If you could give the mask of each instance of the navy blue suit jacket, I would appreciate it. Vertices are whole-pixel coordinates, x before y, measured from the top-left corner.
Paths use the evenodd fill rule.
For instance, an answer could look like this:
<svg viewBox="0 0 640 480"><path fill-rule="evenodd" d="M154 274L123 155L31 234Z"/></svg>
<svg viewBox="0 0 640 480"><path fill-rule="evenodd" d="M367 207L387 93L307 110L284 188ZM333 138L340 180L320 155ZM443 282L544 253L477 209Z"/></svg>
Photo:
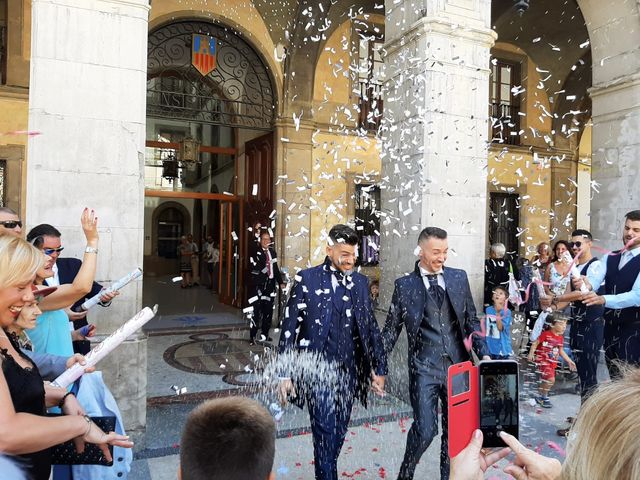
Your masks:
<svg viewBox="0 0 640 480"><path fill-rule="evenodd" d="M419 351L416 344L420 334L420 325L423 319L425 306L428 293L424 285L417 261L413 272L396 280L392 299L388 314L382 334L386 352L391 352L403 327L406 327L408 342L408 363L410 367L413 363L414 352ZM475 331L480 332L480 325L471 293L466 271L444 266L443 271L446 291L449 297L461 334L461 338L467 338ZM479 357L488 355L485 339L478 335L473 335L473 347Z"/></svg>
<svg viewBox="0 0 640 480"><path fill-rule="evenodd" d="M333 274L328 268L328 262L302 271L298 274L289 299L283 322L279 345L279 353L292 349L322 353L328 338L331 316L333 288L331 278ZM372 370L378 375L387 375L387 364L380 332L372 308L369 293L367 276L354 272L351 276L353 287L346 290L351 299L351 307L358 335L362 344L362 352L356 349L356 360L359 374L357 392L357 397L365 404L370 382L370 374Z"/></svg>

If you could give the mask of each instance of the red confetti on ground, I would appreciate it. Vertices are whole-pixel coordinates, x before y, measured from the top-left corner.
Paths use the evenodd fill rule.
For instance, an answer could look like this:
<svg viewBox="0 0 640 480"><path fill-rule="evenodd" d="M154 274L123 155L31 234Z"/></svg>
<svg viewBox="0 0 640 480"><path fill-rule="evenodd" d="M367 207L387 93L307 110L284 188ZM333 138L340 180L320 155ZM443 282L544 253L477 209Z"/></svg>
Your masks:
<svg viewBox="0 0 640 480"><path fill-rule="evenodd" d="M382 467L380 467L378 471L378 474L379 478L385 479L386 477L386 472L384 468Z"/></svg>
<svg viewBox="0 0 640 480"><path fill-rule="evenodd" d="M565 451L561 446L556 443L552 441L547 441L547 445L552 449L559 453L560 455L565 456L566 456L566 452Z"/></svg>
<svg viewBox="0 0 640 480"><path fill-rule="evenodd" d="M299 462L296 462L295 465L296 467L300 467L303 465Z"/></svg>
<svg viewBox="0 0 640 480"><path fill-rule="evenodd" d="M374 452L378 452L379 451L378 448L374 448L376 447L372 448L373 453Z"/></svg>
<svg viewBox="0 0 640 480"><path fill-rule="evenodd" d="M357 470L352 473L352 474L345 471L342 472L340 476L348 478L353 478L367 472L366 468L362 467Z"/></svg>

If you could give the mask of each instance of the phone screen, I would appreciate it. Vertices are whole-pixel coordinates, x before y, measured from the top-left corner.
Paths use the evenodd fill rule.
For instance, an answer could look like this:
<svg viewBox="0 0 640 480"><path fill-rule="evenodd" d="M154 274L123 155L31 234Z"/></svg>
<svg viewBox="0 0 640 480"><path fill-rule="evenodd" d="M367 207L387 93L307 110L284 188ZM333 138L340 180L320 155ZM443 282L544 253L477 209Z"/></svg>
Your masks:
<svg viewBox="0 0 640 480"><path fill-rule="evenodd" d="M479 363L480 411L480 427L484 436L483 447L498 447L505 445L498 435L499 431L504 431L518 438L519 413L518 400L518 366L517 362L509 360L485 361Z"/></svg>

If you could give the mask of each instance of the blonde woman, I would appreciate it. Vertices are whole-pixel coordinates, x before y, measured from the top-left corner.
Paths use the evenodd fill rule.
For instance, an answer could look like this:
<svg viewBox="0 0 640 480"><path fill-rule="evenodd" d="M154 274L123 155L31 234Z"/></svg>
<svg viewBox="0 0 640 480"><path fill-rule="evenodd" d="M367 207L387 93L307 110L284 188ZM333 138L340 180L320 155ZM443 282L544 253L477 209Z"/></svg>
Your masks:
<svg viewBox="0 0 640 480"><path fill-rule="evenodd" d="M107 444L117 445L129 448L133 446L126 436L103 432L86 416L75 414L52 418L44 416L46 406L71 404L65 390L45 387L34 363L21 353L17 344L11 344L11 348L0 348L0 452L23 456L28 478L35 480L48 480L50 470L50 456L47 450L52 446L71 439L77 439L80 445L84 442L95 443L100 445L106 457L110 458ZM12 342L5 329L14 323L25 306L34 302L32 286L37 271L44 262L43 254L25 241L15 237L5 235L0 238L0 332L3 341ZM74 407L67 413L79 413L78 409Z"/></svg>

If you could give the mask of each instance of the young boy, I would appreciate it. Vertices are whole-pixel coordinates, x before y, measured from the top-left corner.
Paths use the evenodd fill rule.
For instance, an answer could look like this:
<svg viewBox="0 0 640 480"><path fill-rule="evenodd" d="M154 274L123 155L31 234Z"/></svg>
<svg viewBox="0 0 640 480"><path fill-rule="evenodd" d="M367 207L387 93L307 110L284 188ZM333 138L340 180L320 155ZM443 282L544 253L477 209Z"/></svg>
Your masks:
<svg viewBox="0 0 640 480"><path fill-rule="evenodd" d="M491 359L496 360L506 359L510 358L513 354L511 342L511 328L512 317L507 305L508 291L502 286L495 286L492 291L492 299L493 305L486 308L486 342Z"/></svg>
<svg viewBox="0 0 640 480"><path fill-rule="evenodd" d="M560 355L567 363L571 371L576 371L576 366L563 349L563 335L567 325L566 318L558 315L548 315L547 320L551 325L549 329L544 331L532 345L528 357L529 361L535 361L540 375L539 396L535 399L543 408L551 408L552 406L547 394L555 382L555 371Z"/></svg>

